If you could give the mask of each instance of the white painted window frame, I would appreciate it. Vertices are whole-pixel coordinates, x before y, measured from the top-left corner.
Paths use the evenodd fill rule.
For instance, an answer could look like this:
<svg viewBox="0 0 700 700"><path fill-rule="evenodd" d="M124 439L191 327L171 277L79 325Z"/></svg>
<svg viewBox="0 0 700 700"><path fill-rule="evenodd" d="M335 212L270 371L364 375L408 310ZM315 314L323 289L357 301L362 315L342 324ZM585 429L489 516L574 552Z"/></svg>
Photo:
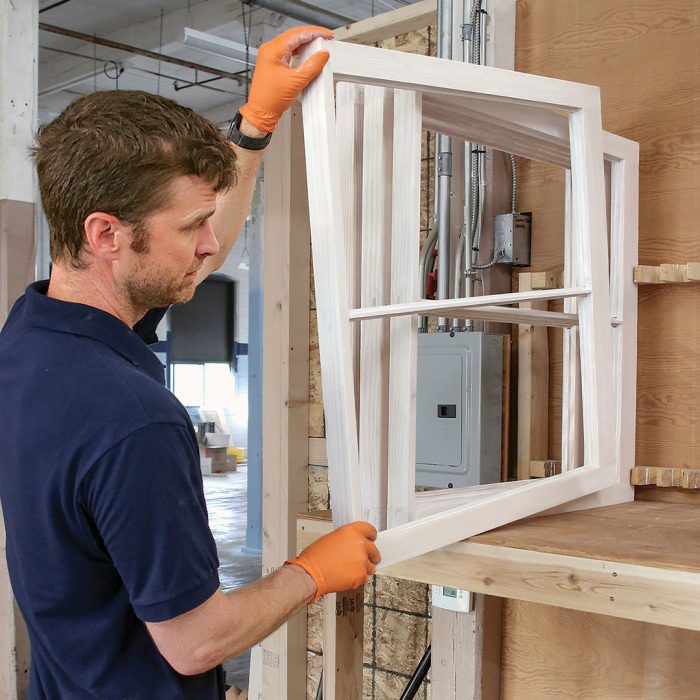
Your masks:
<svg viewBox="0 0 700 700"><path fill-rule="evenodd" d="M607 499L630 500L623 473L631 467L620 460L619 439L610 427L623 412L615 403L614 364L605 207L605 184L599 90L595 87L497 69L317 39L304 55L325 48L332 54L327 66L302 96L310 214L332 506L335 525L366 518L380 527L378 543L386 566L530 515L577 502L584 506L589 495L607 493ZM584 463L548 479L488 485L425 495L415 493L415 356L417 315L439 314L576 328L576 340L580 345ZM431 302L418 300L417 263L421 126L571 170L572 183L566 240L566 288ZM563 314L512 309L504 305L534 300L563 298L569 310ZM636 196L632 186L612 165L618 204ZM339 80L337 113L334 104L334 82ZM571 354L567 373L575 372L575 356ZM342 86L346 82L372 86L361 89ZM566 429L573 431L574 417L565 418ZM339 167L339 162L357 164L364 167ZM575 383L568 379L567 391L575 391ZM628 162L612 153L614 163Z"/></svg>

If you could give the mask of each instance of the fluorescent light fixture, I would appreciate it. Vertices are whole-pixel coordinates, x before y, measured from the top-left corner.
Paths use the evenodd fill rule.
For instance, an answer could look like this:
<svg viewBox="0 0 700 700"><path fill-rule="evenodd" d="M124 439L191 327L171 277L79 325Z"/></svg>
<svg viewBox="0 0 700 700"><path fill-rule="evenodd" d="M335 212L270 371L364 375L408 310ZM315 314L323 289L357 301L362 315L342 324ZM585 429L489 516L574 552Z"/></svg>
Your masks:
<svg viewBox="0 0 700 700"><path fill-rule="evenodd" d="M246 63L246 50L245 45L216 36L212 34L196 30L189 27L184 27L184 38L182 42L186 46L200 50L221 57L234 60L244 64ZM248 61L249 65L255 65L257 54L257 49L250 47L248 53Z"/></svg>

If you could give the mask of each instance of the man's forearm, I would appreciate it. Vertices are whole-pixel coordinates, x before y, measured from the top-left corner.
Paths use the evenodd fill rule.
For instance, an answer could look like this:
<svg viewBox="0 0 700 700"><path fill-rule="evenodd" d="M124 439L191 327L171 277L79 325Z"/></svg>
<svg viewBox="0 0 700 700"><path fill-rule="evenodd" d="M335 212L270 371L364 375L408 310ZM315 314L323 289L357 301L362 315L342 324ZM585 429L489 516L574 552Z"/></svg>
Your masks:
<svg viewBox="0 0 700 700"><path fill-rule="evenodd" d="M310 602L316 592L316 586L310 576L299 566L290 565L282 567L271 574L243 588L228 592L227 597L236 609L237 619L245 618L245 640L240 637L241 629L239 631L239 638L235 644L242 644L241 652L266 637ZM224 658L228 658L235 654L224 654ZM261 602L263 610L258 607Z"/></svg>
<svg viewBox="0 0 700 700"><path fill-rule="evenodd" d="M212 217L211 222L219 244L219 250L217 254L207 259L201 269L197 281L201 282L207 276L221 267L237 239L251 206L257 175L264 151L247 150L233 144L229 144L236 154L236 183L227 191L218 196L216 211ZM242 133L253 138L261 138L266 134L242 119L239 129Z"/></svg>
<svg viewBox="0 0 700 700"><path fill-rule="evenodd" d="M201 674L233 656L238 655L266 637L311 600L316 592L316 585L311 577L299 566L287 565L248 586L224 594L220 589L201 605L191 611L171 620L161 623L147 623L148 629L161 653L177 672L186 675Z"/></svg>

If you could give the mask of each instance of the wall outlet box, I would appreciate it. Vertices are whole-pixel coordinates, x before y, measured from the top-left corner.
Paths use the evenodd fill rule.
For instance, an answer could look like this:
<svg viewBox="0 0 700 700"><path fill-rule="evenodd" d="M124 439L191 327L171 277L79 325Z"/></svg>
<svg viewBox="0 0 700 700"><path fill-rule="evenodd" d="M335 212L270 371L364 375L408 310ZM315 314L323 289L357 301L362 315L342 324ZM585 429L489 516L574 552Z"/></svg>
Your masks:
<svg viewBox="0 0 700 700"><path fill-rule="evenodd" d="M470 612L473 608L473 596L472 592L455 588L436 585L432 585L432 605L439 608L456 612Z"/></svg>
<svg viewBox="0 0 700 700"><path fill-rule="evenodd" d="M497 215L494 220L494 250L501 252L497 260L498 264L510 264L514 266L531 266L531 228L532 214L528 212L521 213L515 212Z"/></svg>

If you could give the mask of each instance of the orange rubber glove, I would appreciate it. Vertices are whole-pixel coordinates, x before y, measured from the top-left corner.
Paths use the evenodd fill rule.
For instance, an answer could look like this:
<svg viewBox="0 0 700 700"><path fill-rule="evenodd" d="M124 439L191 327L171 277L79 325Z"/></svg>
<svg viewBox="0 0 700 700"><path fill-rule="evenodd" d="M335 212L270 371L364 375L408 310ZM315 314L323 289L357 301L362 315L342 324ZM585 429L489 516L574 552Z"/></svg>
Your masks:
<svg viewBox="0 0 700 700"><path fill-rule="evenodd" d="M301 552L298 557L284 563L299 565L310 575L316 584L317 590L312 602L329 592L339 592L356 588L365 583L370 575L374 574L381 557L374 541L377 535L376 529L368 522L355 522L339 528L320 538Z"/></svg>
<svg viewBox="0 0 700 700"><path fill-rule="evenodd" d="M301 46L319 37L332 40L333 32L327 29L315 26L304 26L288 30L261 46L258 51L256 65L250 88L248 100L239 111L246 120L262 131L273 132L279 119L304 88L320 73L329 57L328 51L319 51L295 69L290 67L291 58Z"/></svg>

